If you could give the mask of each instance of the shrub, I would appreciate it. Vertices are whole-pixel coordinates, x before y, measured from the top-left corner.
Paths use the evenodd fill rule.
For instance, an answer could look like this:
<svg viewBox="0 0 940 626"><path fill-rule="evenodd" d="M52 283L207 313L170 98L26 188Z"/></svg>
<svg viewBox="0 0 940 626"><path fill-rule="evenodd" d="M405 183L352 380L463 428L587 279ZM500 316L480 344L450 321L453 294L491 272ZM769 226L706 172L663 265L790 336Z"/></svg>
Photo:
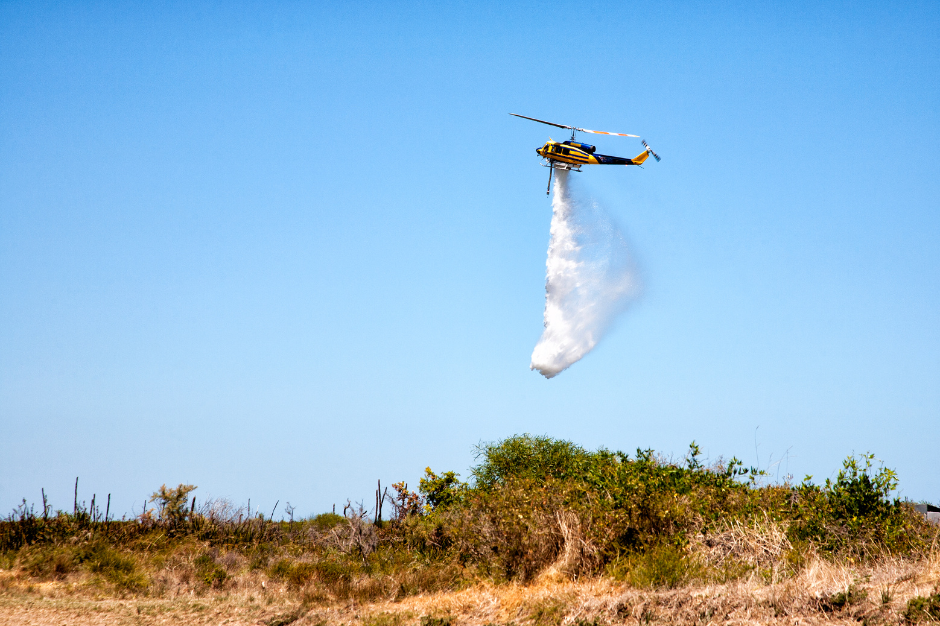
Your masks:
<svg viewBox="0 0 940 626"><path fill-rule="evenodd" d="M909 622L914 623L925 621L933 622L940 621L940 592L927 597L917 596L909 600L904 615L905 619Z"/></svg>
<svg viewBox="0 0 940 626"><path fill-rule="evenodd" d="M286 579L290 574L292 567L292 562L288 559L280 559L271 566L268 571L268 576L274 579Z"/></svg>
<svg viewBox="0 0 940 626"><path fill-rule="evenodd" d="M475 491L467 501L461 515L449 517L453 545L499 579L528 581L556 560L563 546L563 538L555 520L555 511L563 507L566 493L551 488L552 483L538 484L530 479L507 478L505 482L487 492Z"/></svg>
<svg viewBox="0 0 940 626"><path fill-rule="evenodd" d="M834 483L826 482L829 497L831 513L834 517L856 525L869 521L880 522L891 518L898 501L892 502L889 495L897 488L897 477L894 471L882 466L876 473L872 474L874 455L866 454L858 457L849 457L843 463L843 467Z"/></svg>
<svg viewBox="0 0 940 626"><path fill-rule="evenodd" d="M420 495L409 490L407 483L403 482L399 482L392 485L395 494L389 498L393 506L395 519L401 521L409 517L421 515L424 511L425 501Z"/></svg>
<svg viewBox="0 0 940 626"><path fill-rule="evenodd" d="M320 581L329 586L344 585L349 584L352 580L352 572L350 566L334 561L325 560L319 561L312 565L312 570Z"/></svg>
<svg viewBox="0 0 940 626"><path fill-rule="evenodd" d="M179 525L187 519L189 513L186 509L186 505L188 501L188 495L198 487L192 485L185 485L181 484L174 488L168 488L163 484L158 491L152 494L150 501L158 504L158 513L160 520L175 525Z"/></svg>
<svg viewBox="0 0 940 626"><path fill-rule="evenodd" d="M39 578L50 578L59 580L63 579L74 570L77 564L71 550L54 547L50 547L36 551L24 559L23 566L29 575Z"/></svg>
<svg viewBox="0 0 940 626"><path fill-rule="evenodd" d="M252 571L260 569L265 569L268 565L271 555L272 550L266 546L258 546L248 551L248 569Z"/></svg>
<svg viewBox="0 0 940 626"><path fill-rule="evenodd" d="M268 571L268 575L272 578L286 581L289 585L295 588L302 587L314 577L328 589L340 597L347 597L353 580L353 572L351 566L334 560L320 560L312 562L295 562L285 558L277 561Z"/></svg>
<svg viewBox="0 0 940 626"><path fill-rule="evenodd" d="M704 576L704 571L700 564L693 560L685 550L670 544L661 544L649 548L642 552L633 554L613 564L608 570L615 578L628 581L632 586L640 588L675 588L690 581Z"/></svg>
<svg viewBox="0 0 940 626"><path fill-rule="evenodd" d="M849 606L863 602L868 596L867 591L858 588L854 585L850 585L846 591L837 593L830 596L824 604L824 608L828 610L842 610Z"/></svg>
<svg viewBox="0 0 940 626"><path fill-rule="evenodd" d="M614 560L665 550L660 545L684 545L690 533L730 516L744 515L751 500L751 488L735 479L743 473L737 460L712 468L701 467L697 445L693 443L685 467L657 459L650 450L638 450L634 460L624 453L599 450L591 453L569 442L525 435L479 446L480 463L472 470L473 486L455 487L430 472L427 493L459 487L460 493L442 513L435 509L430 518L438 523L436 545L455 546L462 555L502 578L526 580L557 560L568 575L591 574ZM653 584L663 584L658 573Z"/></svg>
<svg viewBox="0 0 940 626"><path fill-rule="evenodd" d="M490 489L510 478L541 480L551 477L558 479L584 477L588 465L592 462L595 455L568 441L554 439L547 437L524 434L511 437L498 442L479 444L476 448L476 457L484 460L471 471L476 488L486 490Z"/></svg>
<svg viewBox="0 0 940 626"><path fill-rule="evenodd" d="M459 502L466 490L467 485L459 480L453 471L448 471L439 476L433 472L429 466L425 471L425 477L419 480L419 492L423 494L428 505L433 509L440 507L445 508Z"/></svg>
<svg viewBox="0 0 940 626"><path fill-rule="evenodd" d="M331 529L337 525L347 521L344 516L334 513L329 512L317 515L310 520L310 524L316 529L320 531L326 531Z"/></svg>
<svg viewBox="0 0 940 626"><path fill-rule="evenodd" d="M923 536L917 527L920 521L908 511L899 499L889 497L898 484L895 472L882 466L875 470L873 454L847 457L835 481L827 480L822 487L813 485L808 477L793 492L789 509L783 513L793 520L788 533L792 541L810 541L824 552L837 553L847 552L862 557L877 556L883 553L909 552L923 546Z"/></svg>
<svg viewBox="0 0 940 626"><path fill-rule="evenodd" d="M318 581L338 599L342 599L349 598L353 593L353 578L354 570L353 565L334 560L322 560L313 563L311 568Z"/></svg>
<svg viewBox="0 0 940 626"><path fill-rule="evenodd" d="M210 587L217 588L221 587L229 577L225 569L216 560L214 554L206 553L196 558L194 562L197 578L206 585Z"/></svg>
<svg viewBox="0 0 940 626"><path fill-rule="evenodd" d="M294 587L301 587L309 581L313 577L316 572L316 566L310 563L302 562L300 563L296 563L291 569L287 577L287 580L290 585Z"/></svg>
<svg viewBox="0 0 940 626"><path fill-rule="evenodd" d="M94 543L77 550L75 556L76 560L89 571L100 575L106 580L121 589L139 591L145 589L149 583L145 575L138 571L135 560L129 556L125 555L102 543Z"/></svg>

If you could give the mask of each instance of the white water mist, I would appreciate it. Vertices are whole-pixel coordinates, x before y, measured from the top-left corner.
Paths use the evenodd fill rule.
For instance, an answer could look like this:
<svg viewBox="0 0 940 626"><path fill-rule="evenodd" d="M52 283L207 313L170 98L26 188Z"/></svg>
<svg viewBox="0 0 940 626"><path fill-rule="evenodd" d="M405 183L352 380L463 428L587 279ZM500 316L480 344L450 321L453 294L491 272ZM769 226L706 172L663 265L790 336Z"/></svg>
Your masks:
<svg viewBox="0 0 940 626"><path fill-rule="evenodd" d="M537 370L547 378L551 378L582 358L596 346L618 314L622 312L639 291L639 281L625 240L616 226L595 202L585 203L571 193L567 171L556 171L546 277L546 298L543 333L533 352L530 368Z"/></svg>

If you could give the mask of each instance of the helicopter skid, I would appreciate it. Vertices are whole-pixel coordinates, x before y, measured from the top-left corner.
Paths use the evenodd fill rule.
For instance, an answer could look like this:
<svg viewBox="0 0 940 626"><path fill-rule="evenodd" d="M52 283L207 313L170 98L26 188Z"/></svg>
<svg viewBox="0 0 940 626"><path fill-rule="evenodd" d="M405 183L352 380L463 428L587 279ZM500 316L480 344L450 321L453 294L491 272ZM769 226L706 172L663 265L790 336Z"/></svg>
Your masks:
<svg viewBox="0 0 940 626"><path fill-rule="evenodd" d="M547 159L543 159L541 163L542 167L551 167L555 169L571 171L576 171L580 172L582 170L580 168L581 164L572 164L559 161L555 161L553 162Z"/></svg>

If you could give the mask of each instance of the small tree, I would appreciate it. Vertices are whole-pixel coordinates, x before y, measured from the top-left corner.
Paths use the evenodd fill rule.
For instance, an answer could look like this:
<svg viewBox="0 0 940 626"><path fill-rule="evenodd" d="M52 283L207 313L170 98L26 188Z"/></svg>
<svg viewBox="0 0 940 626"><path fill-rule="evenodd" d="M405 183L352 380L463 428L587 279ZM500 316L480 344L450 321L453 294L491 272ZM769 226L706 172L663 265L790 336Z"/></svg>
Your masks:
<svg viewBox="0 0 940 626"><path fill-rule="evenodd" d="M392 487L395 492L395 496L389 496L395 511L395 517L400 521L412 515L421 515L424 510L424 500L420 495L409 490L407 484L403 481L398 483L393 484Z"/></svg>
<svg viewBox="0 0 940 626"><path fill-rule="evenodd" d="M176 525L185 521L189 513L186 508L189 494L198 487L197 486L180 484L175 488L167 488L165 484L151 496L150 501L156 503L158 507L158 514L161 521Z"/></svg>
<svg viewBox="0 0 940 626"><path fill-rule="evenodd" d="M466 489L467 485L458 479L459 474L452 471L448 471L439 476L432 471L428 466L425 471L425 477L420 479L419 490L425 497L427 504L433 509L440 507L445 508L459 501Z"/></svg>
<svg viewBox="0 0 940 626"><path fill-rule="evenodd" d="M875 471L874 466L875 456L870 453L850 457L843 462L843 468L834 482L827 479L825 484L832 516L845 522L849 527L856 529L867 524L880 524L889 520L901 508L898 500L891 501L890 495L897 488L898 480L894 470L882 466Z"/></svg>

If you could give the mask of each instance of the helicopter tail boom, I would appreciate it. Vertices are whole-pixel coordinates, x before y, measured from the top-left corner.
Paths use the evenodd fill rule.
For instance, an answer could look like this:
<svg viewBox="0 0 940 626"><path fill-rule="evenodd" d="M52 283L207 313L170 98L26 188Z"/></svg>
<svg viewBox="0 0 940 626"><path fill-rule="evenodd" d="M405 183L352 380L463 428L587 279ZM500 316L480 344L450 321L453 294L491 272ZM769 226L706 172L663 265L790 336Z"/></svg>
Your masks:
<svg viewBox="0 0 940 626"><path fill-rule="evenodd" d="M648 159L649 155L649 151L645 151L634 158L630 159L631 163L627 165L639 165L643 163Z"/></svg>

